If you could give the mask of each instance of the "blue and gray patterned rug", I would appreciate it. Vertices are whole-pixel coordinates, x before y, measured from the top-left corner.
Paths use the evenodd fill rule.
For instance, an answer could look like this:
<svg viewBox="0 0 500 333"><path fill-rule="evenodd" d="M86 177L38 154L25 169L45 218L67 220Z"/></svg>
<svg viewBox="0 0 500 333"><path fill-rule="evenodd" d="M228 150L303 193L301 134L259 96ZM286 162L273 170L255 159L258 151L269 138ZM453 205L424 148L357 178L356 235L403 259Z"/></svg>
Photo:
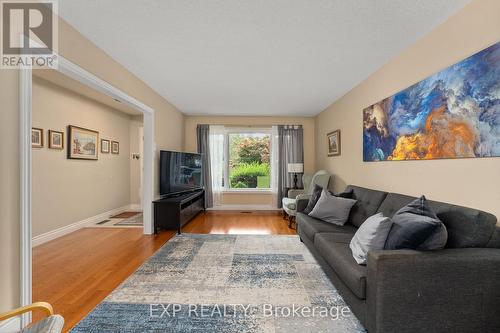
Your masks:
<svg viewBox="0 0 500 333"><path fill-rule="evenodd" d="M152 332L195 332L199 333L216 332L361 332L366 332L307 249L296 236L215 235L181 234L170 240L70 332L119 332L123 333Z"/></svg>

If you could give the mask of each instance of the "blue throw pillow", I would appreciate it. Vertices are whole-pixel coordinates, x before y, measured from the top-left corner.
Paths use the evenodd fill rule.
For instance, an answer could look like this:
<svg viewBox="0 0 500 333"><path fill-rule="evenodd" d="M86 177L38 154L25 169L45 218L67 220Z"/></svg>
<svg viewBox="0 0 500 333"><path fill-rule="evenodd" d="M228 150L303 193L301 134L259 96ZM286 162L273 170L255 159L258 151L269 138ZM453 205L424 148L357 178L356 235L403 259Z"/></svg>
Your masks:
<svg viewBox="0 0 500 333"><path fill-rule="evenodd" d="M426 250L435 250L444 248L447 240L447 233L446 228L429 206L425 196L423 196L411 202L396 212L392 218L393 223L385 244L384 249L403 249Z"/></svg>

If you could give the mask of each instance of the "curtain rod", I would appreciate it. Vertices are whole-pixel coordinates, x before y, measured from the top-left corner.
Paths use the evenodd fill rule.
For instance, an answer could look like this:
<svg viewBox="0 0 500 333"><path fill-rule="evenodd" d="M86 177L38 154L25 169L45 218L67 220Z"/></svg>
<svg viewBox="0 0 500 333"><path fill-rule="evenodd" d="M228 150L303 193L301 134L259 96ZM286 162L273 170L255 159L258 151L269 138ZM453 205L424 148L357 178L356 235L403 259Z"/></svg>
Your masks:
<svg viewBox="0 0 500 333"><path fill-rule="evenodd" d="M216 126L235 127L241 127L245 128L246 127L250 128L257 127L255 128L263 127L280 126L278 125L289 126L304 126L301 124L261 124L255 125L235 124L215 124L209 123L211 124L206 124L209 125ZM196 125L200 125L202 124L198 124Z"/></svg>

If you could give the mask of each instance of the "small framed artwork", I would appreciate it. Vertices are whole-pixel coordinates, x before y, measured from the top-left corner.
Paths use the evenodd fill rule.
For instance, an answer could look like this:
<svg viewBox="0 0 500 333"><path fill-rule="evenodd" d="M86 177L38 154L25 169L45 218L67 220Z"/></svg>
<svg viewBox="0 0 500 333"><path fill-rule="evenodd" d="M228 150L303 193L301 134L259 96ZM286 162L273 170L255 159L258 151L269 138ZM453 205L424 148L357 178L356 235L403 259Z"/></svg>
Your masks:
<svg viewBox="0 0 500 333"><path fill-rule="evenodd" d="M341 134L340 130L336 130L327 134L328 148L328 156L340 156L341 154Z"/></svg>
<svg viewBox="0 0 500 333"><path fill-rule="evenodd" d="M37 128L32 128L31 136L32 146L34 148L41 148L44 146L43 137L43 129Z"/></svg>
<svg viewBox="0 0 500 333"><path fill-rule="evenodd" d="M48 146L51 149L56 149L60 150L64 149L64 133L62 132L50 130L48 132L48 137L49 141Z"/></svg>
<svg viewBox="0 0 500 333"><path fill-rule="evenodd" d="M110 141L105 139L101 139L101 153L107 154L110 153Z"/></svg>
<svg viewBox="0 0 500 333"><path fill-rule="evenodd" d="M115 141L111 141L111 153L114 154L119 154L119 142Z"/></svg>
<svg viewBox="0 0 500 333"><path fill-rule="evenodd" d="M98 149L99 133L96 131L75 126L70 125L68 128L68 159L75 159L98 160Z"/></svg>

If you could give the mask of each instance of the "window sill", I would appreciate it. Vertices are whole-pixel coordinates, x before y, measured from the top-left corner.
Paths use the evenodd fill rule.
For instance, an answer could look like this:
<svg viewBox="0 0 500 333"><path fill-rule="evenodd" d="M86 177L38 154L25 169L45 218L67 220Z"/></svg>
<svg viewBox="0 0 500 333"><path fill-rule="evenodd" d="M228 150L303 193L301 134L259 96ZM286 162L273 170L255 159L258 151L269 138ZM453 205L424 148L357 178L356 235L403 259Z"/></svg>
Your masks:
<svg viewBox="0 0 500 333"><path fill-rule="evenodd" d="M272 190L270 189L223 189L222 193L226 194L272 194Z"/></svg>

